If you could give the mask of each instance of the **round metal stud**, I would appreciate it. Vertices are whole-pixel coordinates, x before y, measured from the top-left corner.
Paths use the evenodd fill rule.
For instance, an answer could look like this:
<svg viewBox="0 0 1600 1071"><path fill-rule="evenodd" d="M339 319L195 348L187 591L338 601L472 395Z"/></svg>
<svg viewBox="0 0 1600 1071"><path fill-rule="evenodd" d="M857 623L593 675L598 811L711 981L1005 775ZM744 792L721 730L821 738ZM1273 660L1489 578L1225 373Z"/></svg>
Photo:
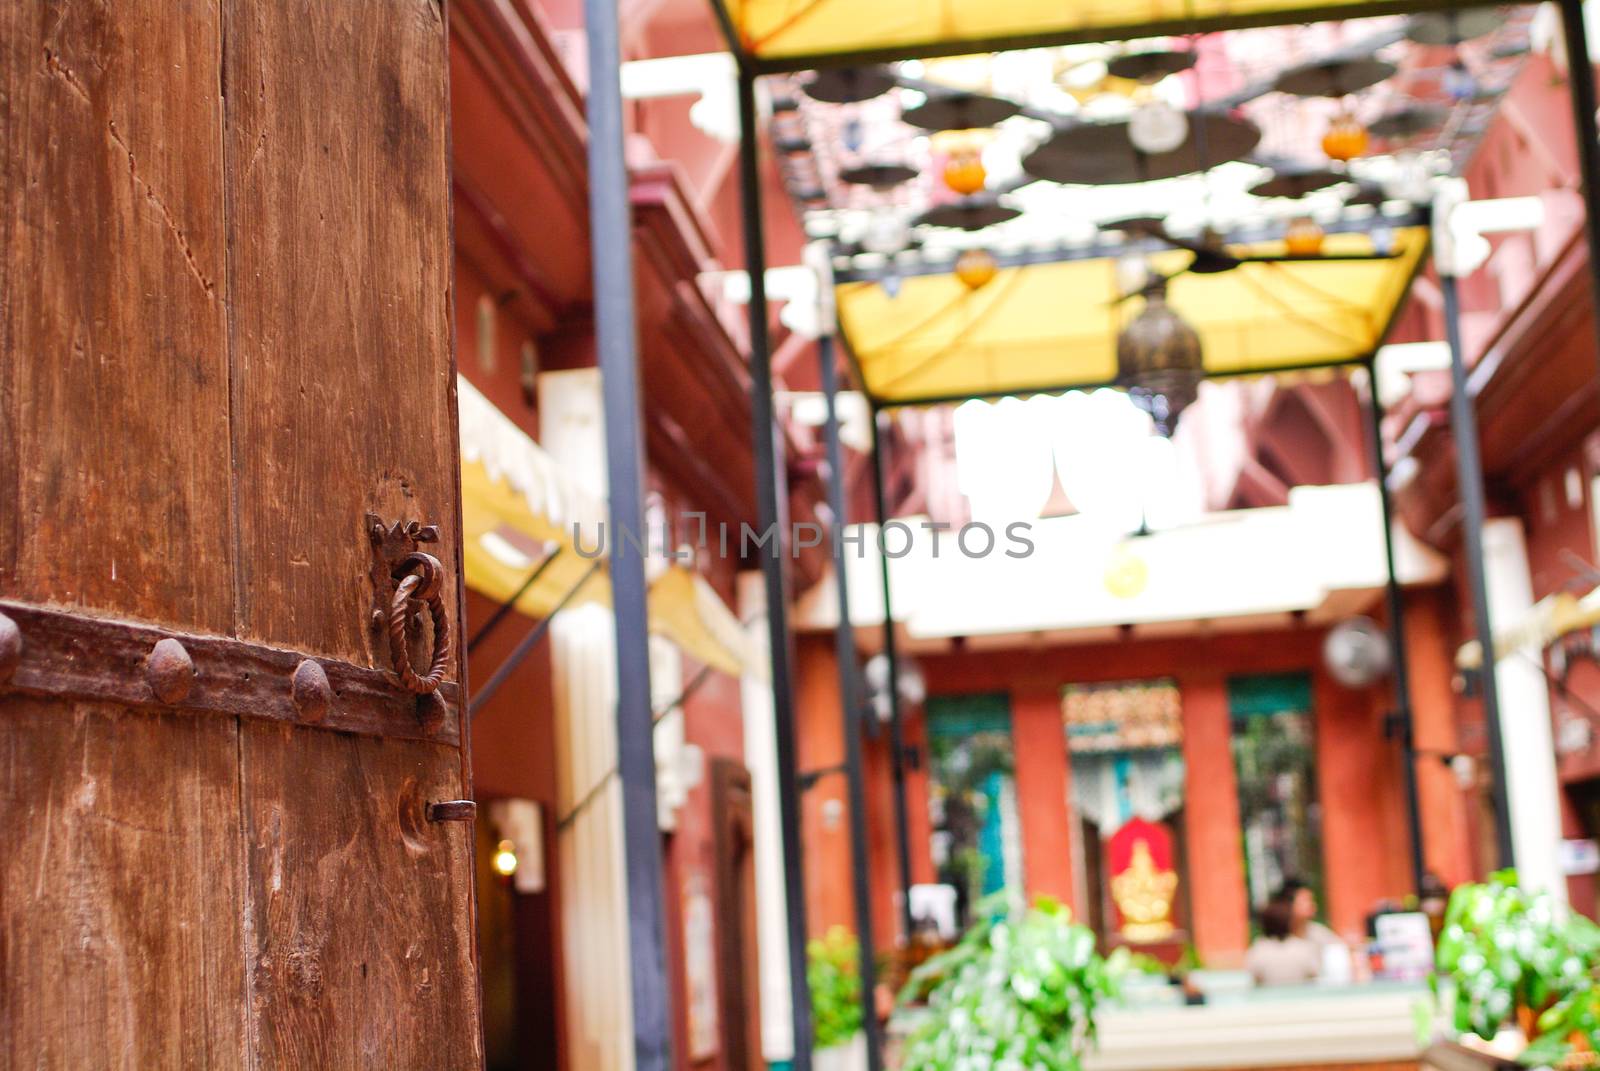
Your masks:
<svg viewBox="0 0 1600 1071"><path fill-rule="evenodd" d="M291 693L294 704L302 719L308 722L317 723L324 720L332 704L332 689L326 673L321 664L311 659L304 659L297 666L291 679Z"/></svg>
<svg viewBox="0 0 1600 1071"><path fill-rule="evenodd" d="M189 694L194 683L195 671L193 662L185 647L178 640L168 637L157 642L146 659L145 668L146 679L156 699L165 705L174 705L183 701Z"/></svg>
<svg viewBox="0 0 1600 1071"><path fill-rule="evenodd" d="M417 695L416 712L418 723L424 730L432 732L443 726L450 711L444 700L436 691Z"/></svg>
<svg viewBox="0 0 1600 1071"><path fill-rule="evenodd" d="M22 639L20 629L9 616L0 612L0 684L6 683L13 677L20 662L22 650Z"/></svg>

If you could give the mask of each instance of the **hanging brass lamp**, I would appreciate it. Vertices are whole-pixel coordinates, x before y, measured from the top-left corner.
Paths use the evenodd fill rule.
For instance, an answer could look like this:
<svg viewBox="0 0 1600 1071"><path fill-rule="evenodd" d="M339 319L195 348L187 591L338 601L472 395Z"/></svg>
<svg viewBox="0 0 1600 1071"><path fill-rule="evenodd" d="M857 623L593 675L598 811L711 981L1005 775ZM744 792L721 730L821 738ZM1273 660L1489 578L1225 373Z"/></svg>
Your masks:
<svg viewBox="0 0 1600 1071"><path fill-rule="evenodd" d="M1122 331L1117 339L1118 384L1128 391L1135 404L1150 414L1160 435L1171 436L1184 409L1197 399L1199 384L1204 376L1201 342L1197 331L1167 304L1167 279L1154 275L1142 289L1145 306Z"/></svg>

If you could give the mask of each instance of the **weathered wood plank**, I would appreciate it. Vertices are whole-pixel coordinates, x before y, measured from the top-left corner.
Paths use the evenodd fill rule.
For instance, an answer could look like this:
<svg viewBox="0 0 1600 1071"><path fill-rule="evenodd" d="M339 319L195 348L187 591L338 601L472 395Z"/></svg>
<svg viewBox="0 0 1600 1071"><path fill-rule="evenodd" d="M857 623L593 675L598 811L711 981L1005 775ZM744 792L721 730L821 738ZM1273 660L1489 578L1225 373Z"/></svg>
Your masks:
<svg viewBox="0 0 1600 1071"><path fill-rule="evenodd" d="M456 561L456 451L449 327L451 274L449 222L447 69L444 19L434 0L264 3L227 0L227 136L234 434L239 532L238 621L240 636L387 667L388 651L361 611L370 605L363 514L438 524L445 539L441 560Z"/></svg>
<svg viewBox="0 0 1600 1071"><path fill-rule="evenodd" d="M245 810L252 1031L259 1066L267 1068L384 1068L450 1071L481 1066L472 922L465 904L472 883L471 827L463 823L431 823L425 817L426 803L452 797L459 788L455 749L423 743L308 732L256 721L242 725L242 800Z"/></svg>
<svg viewBox="0 0 1600 1071"><path fill-rule="evenodd" d="M364 513L427 520L456 540L445 36L442 14L432 1L327 3L125 2L0 4L0 484L0 597L63 605L388 669L383 638L370 629ZM13 818L0 836L0 1067L477 1067L480 1061L473 958L469 830L425 822L424 803L466 794L458 747L360 737L250 717L203 655L192 695L211 715L131 711L113 704L9 694L0 699L0 803ZM94 651L70 637L82 682L138 672L130 649ZM235 671L280 674L287 663L272 653ZM40 686L25 647L18 688Z"/></svg>
<svg viewBox="0 0 1600 1071"><path fill-rule="evenodd" d="M16 696L0 698L0 855L0 1067L54 1069L238 1068L246 1064L242 929L239 909L243 851L239 841L236 719L125 711L111 704L71 704Z"/></svg>
<svg viewBox="0 0 1600 1071"><path fill-rule="evenodd" d="M230 307L229 314L237 522L236 627L240 637L388 669L387 641L370 627L366 514L439 525L443 561L458 564L457 467L450 329L451 280L445 25L433 0L263 3L225 0ZM246 834L251 1034L259 1067L475 1069L481 1062L472 910L470 829L424 819L425 803L466 794L462 755L453 747L302 731L255 721L241 727L241 800ZM458 622L459 585L447 603Z"/></svg>
<svg viewBox="0 0 1600 1071"><path fill-rule="evenodd" d="M224 632L232 622L227 353L225 347L219 13L211 2L192 0L175 13L161 0L121 0L117 4L0 3L0 413L0 595Z"/></svg>

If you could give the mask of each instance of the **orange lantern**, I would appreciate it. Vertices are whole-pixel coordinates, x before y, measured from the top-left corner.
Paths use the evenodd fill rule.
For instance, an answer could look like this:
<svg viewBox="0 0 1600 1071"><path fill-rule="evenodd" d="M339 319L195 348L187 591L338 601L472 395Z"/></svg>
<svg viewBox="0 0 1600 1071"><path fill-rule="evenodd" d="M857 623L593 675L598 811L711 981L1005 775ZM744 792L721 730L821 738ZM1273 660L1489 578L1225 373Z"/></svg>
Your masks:
<svg viewBox="0 0 1600 1071"><path fill-rule="evenodd" d="M955 264L955 275L969 290L976 291L991 281L998 273L998 263L992 254L982 249L969 249L960 255Z"/></svg>
<svg viewBox="0 0 1600 1071"><path fill-rule="evenodd" d="M946 162L943 173L944 182L953 191L964 196L976 193L984 188L987 174L979 152L969 149L954 152Z"/></svg>
<svg viewBox="0 0 1600 1071"><path fill-rule="evenodd" d="M1344 162L1363 155L1368 148L1369 138L1367 130L1350 112L1345 111L1334 117L1321 142L1324 153L1332 160Z"/></svg>
<svg viewBox="0 0 1600 1071"><path fill-rule="evenodd" d="M1288 253L1298 256L1313 256L1321 252L1325 232L1311 217L1297 217L1289 225L1284 238Z"/></svg>

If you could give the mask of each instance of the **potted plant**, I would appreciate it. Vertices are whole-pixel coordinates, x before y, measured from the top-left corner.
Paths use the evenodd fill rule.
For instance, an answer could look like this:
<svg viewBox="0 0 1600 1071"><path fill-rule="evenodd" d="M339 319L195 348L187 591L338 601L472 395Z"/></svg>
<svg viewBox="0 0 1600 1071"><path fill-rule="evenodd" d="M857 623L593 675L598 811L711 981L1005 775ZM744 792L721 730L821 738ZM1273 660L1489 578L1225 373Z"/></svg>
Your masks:
<svg viewBox="0 0 1600 1071"><path fill-rule="evenodd" d="M977 922L955 947L918 967L899 996L902 1006L926 1001L927 1008L907 1039L901 1071L951 1071L969 1068L1024 1068L1030 1071L1080 1071L1083 1051L1095 1035L1095 1014L1101 1000L1114 994L1117 967L1098 956L1092 931L1072 922L1069 909L1052 899L1040 899L1030 910L1009 909L992 897L976 907Z"/></svg>
<svg viewBox="0 0 1600 1071"><path fill-rule="evenodd" d="M1531 894L1518 885L1514 870L1494 873L1487 883L1459 886L1451 896L1439 938L1437 956L1438 973L1454 983L1453 1026L1458 1033L1492 1040L1505 1027L1517 1026L1528 1041L1519 1061L1530 1066L1595 1066L1600 1039L1600 927L1544 894Z"/></svg>
<svg viewBox="0 0 1600 1071"><path fill-rule="evenodd" d="M813 1065L816 1071L862 1071L867 1064L862 1012L859 941L853 932L836 925L821 938L811 940L807 946L807 977L811 998L814 1038Z"/></svg>

